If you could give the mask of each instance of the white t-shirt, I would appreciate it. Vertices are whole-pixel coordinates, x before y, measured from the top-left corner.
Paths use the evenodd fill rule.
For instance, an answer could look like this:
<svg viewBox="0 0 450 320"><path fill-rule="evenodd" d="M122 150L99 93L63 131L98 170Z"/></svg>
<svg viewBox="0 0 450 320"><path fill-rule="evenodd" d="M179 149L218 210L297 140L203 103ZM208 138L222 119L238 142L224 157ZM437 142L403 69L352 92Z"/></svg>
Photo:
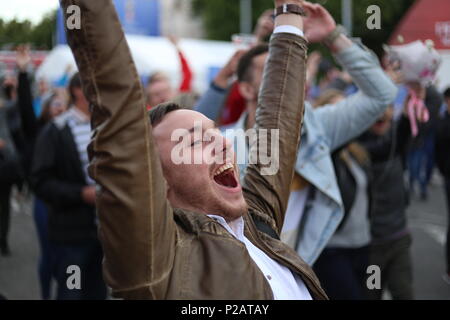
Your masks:
<svg viewBox="0 0 450 320"><path fill-rule="evenodd" d="M280 238L285 243L295 250L297 245L297 240L300 223L303 216L305 207L309 192L310 186L303 189L291 192L289 199L284 222Z"/></svg>

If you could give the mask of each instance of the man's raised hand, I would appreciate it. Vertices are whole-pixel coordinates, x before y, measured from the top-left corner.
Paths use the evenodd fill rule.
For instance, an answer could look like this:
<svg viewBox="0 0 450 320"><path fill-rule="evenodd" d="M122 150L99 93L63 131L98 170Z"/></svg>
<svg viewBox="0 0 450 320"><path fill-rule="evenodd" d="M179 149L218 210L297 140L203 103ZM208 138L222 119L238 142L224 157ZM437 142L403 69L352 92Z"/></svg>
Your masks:
<svg viewBox="0 0 450 320"><path fill-rule="evenodd" d="M334 19L328 11L324 7L319 4L313 4L309 2L304 1L302 6L306 12L307 16L303 18L304 24L304 31L306 39L311 43L316 43L324 41L329 34L336 28L336 23Z"/></svg>

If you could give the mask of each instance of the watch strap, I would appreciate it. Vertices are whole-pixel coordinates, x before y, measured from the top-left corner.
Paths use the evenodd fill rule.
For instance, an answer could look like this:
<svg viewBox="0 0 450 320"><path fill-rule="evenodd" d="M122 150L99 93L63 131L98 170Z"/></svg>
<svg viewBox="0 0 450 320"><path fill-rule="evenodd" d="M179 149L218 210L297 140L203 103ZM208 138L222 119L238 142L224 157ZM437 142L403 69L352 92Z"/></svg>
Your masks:
<svg viewBox="0 0 450 320"><path fill-rule="evenodd" d="M293 14L297 14L302 16L306 16L306 12L305 11L301 6L294 4L283 4L283 5L276 8L274 12L275 17L284 14L289 14L289 13Z"/></svg>

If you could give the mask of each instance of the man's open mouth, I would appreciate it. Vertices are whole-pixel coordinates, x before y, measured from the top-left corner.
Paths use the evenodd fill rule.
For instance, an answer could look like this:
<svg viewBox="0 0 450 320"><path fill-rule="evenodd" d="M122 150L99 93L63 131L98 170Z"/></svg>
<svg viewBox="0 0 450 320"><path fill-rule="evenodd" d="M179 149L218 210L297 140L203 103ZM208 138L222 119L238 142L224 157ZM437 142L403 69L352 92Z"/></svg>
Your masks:
<svg viewBox="0 0 450 320"><path fill-rule="evenodd" d="M215 171L214 175L214 179L216 183L222 186L229 188L235 188L238 186L238 182L235 173L234 169L234 165L230 163L227 163Z"/></svg>

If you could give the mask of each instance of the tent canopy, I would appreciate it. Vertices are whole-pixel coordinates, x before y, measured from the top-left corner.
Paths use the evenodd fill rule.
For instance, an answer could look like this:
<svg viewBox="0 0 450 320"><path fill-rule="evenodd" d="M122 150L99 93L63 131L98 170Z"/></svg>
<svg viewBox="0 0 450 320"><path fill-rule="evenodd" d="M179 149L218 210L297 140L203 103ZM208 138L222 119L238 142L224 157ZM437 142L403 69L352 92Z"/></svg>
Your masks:
<svg viewBox="0 0 450 320"><path fill-rule="evenodd" d="M181 65L175 48L166 38L134 35L127 35L126 37L136 66L139 74L144 79L154 72L159 71L165 72L170 78L175 87L181 82ZM225 65L234 53L236 48L232 43L226 42L186 39L180 41L180 46L188 61L193 72L194 77L193 82L193 89L202 92L206 90L210 82L218 70ZM72 66L72 70L76 70L76 65L70 48L66 45L58 45L48 55L37 71L36 77L45 79L50 82L56 81L62 77L68 65Z"/></svg>

